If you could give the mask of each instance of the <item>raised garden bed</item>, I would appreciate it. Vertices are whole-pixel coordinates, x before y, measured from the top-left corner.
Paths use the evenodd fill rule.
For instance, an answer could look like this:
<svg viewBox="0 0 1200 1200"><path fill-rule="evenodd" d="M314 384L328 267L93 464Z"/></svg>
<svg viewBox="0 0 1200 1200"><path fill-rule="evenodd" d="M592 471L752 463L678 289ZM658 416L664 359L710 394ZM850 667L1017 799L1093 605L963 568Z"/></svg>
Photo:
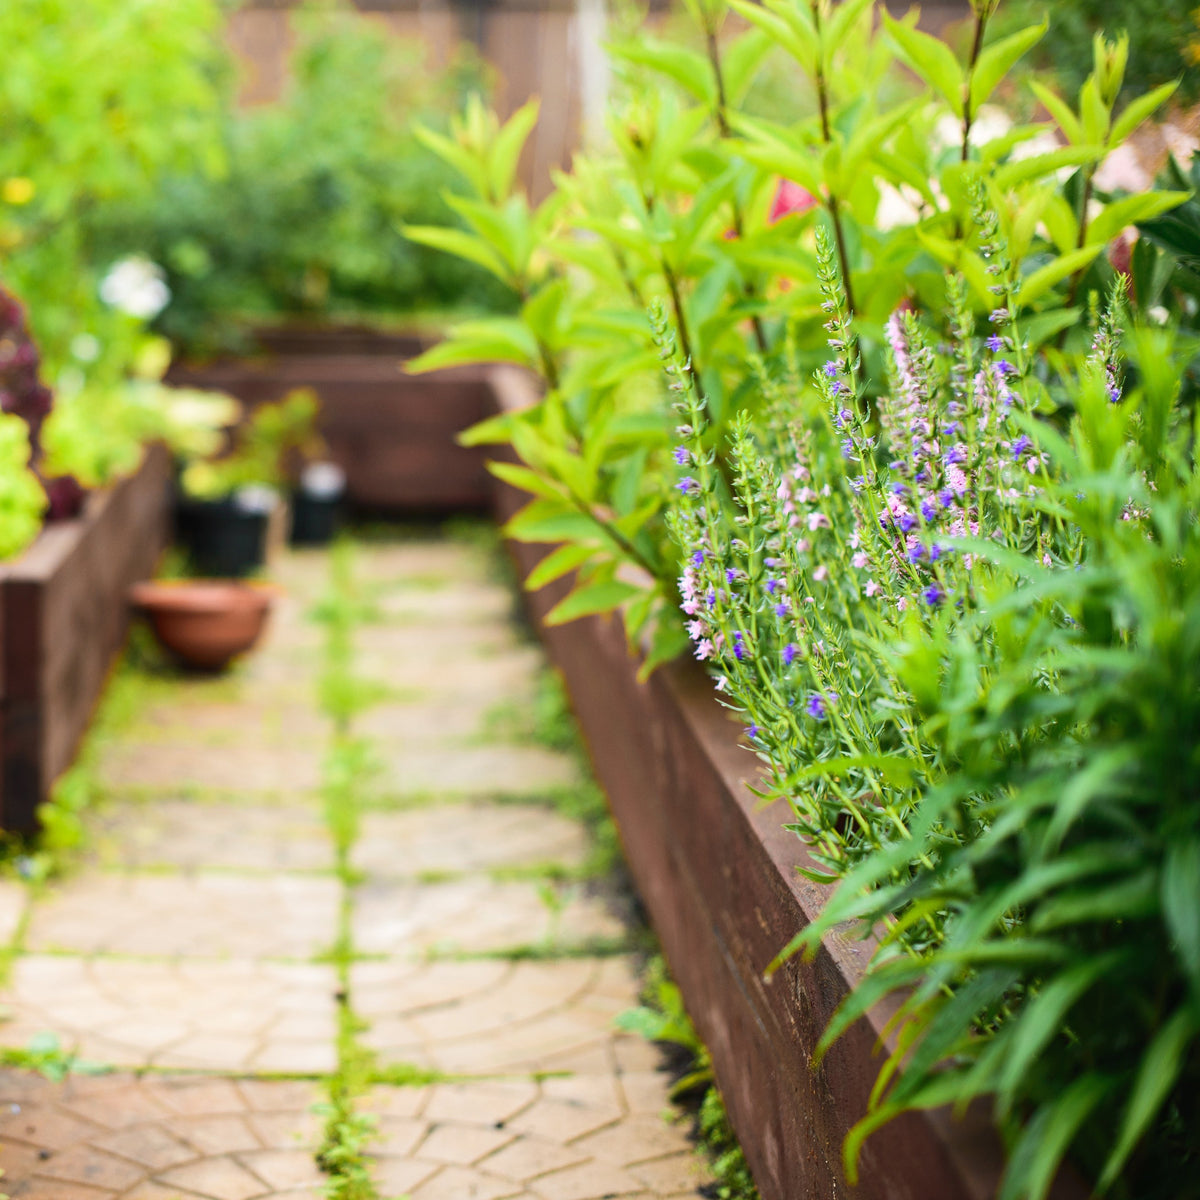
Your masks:
<svg viewBox="0 0 1200 1200"><path fill-rule="evenodd" d="M124 638L128 623L127 590L132 583L150 576L169 539L169 456L163 447L150 447L138 471L112 488L89 497L79 518L48 526L24 555L0 567L0 828L25 833L35 830L37 806L46 799L55 778L69 765Z"/></svg>
<svg viewBox="0 0 1200 1200"><path fill-rule="evenodd" d="M1001 1145L984 1111L954 1121L946 1110L900 1117L866 1141L858 1187L850 1188L842 1171L841 1147L847 1132L864 1113L881 1059L874 1048L892 1009L882 1004L841 1039L814 1072L809 1059L830 1017L862 973L873 946L849 936L828 938L814 962L793 958L766 983L763 971L789 939L819 913L829 889L806 882L794 869L807 861L802 843L782 826L789 816L778 804L764 809L746 785L757 774L756 759L739 744L742 729L719 704L707 674L691 660L676 661L641 684L619 619L591 618L549 628L539 619L570 590L569 578L526 596L527 608L563 675L598 777L608 797L632 875L698 1030L711 1051L720 1087L763 1200L827 1200L850 1196L873 1200L981 1200L996 1196L1003 1162ZM511 409L533 400L532 385L519 373L501 368L494 375L498 408ZM527 495L497 481L496 516L505 520L527 501ZM509 543L523 579L552 548ZM1059 1178L1054 1200L1083 1200L1088 1190L1072 1178Z"/></svg>
<svg viewBox="0 0 1200 1200"><path fill-rule="evenodd" d="M404 363L425 348L420 336L383 333L355 327L266 329L255 336L260 352L252 357L220 360L202 366L175 365L168 376L170 384L222 390L251 406L278 399L294 388L313 387L322 401L319 428L331 456L347 473L347 500L357 509L393 513L442 513L487 509L491 495L484 450L458 446L454 435L488 415L492 402L485 369L465 367L414 378L404 374Z"/></svg>

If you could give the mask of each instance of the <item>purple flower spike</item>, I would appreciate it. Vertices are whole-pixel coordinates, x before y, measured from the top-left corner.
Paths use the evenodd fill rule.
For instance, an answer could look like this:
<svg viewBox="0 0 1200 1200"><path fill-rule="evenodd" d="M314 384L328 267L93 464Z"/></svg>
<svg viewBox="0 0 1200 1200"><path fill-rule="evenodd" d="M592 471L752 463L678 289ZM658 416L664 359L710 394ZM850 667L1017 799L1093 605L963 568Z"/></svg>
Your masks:
<svg viewBox="0 0 1200 1200"><path fill-rule="evenodd" d="M1006 360L1002 359L995 362L994 367L997 373L1002 377L1014 373L1015 369L1011 363Z"/></svg>
<svg viewBox="0 0 1200 1200"><path fill-rule="evenodd" d="M931 522L936 518L937 512L937 506L929 499L923 499L920 506L920 510L924 518L927 522Z"/></svg>
<svg viewBox="0 0 1200 1200"><path fill-rule="evenodd" d="M731 585L737 582L740 573L734 568L727 568L725 574L727 582Z"/></svg>
<svg viewBox="0 0 1200 1200"><path fill-rule="evenodd" d="M905 533L910 533L917 525L917 521L914 515L908 512L902 512L898 518L898 523L901 529Z"/></svg>
<svg viewBox="0 0 1200 1200"><path fill-rule="evenodd" d="M1022 434L1011 444L1011 452L1013 460L1017 461L1029 450L1032 445L1032 440L1029 436Z"/></svg>
<svg viewBox="0 0 1200 1200"><path fill-rule="evenodd" d="M765 582L765 586L768 594L773 596L778 588L780 587L780 581L773 578L768 578Z"/></svg>
<svg viewBox="0 0 1200 1200"><path fill-rule="evenodd" d="M690 458L690 452L685 446L677 446L673 453L674 460L678 465L683 466L688 465Z"/></svg>
<svg viewBox="0 0 1200 1200"><path fill-rule="evenodd" d="M782 618L786 616L788 611L788 607L786 602L782 601L774 607L775 616Z"/></svg>
<svg viewBox="0 0 1200 1200"><path fill-rule="evenodd" d="M699 484L695 478L688 476L684 476L675 486L685 495L693 495L699 493Z"/></svg>
<svg viewBox="0 0 1200 1200"><path fill-rule="evenodd" d="M825 363L822 369L827 378L833 379L838 375L838 364L836 360L832 360Z"/></svg>
<svg viewBox="0 0 1200 1200"><path fill-rule="evenodd" d="M744 661L749 655L749 650L745 643L744 636L740 631L736 631L732 636L734 654L738 661Z"/></svg>
<svg viewBox="0 0 1200 1200"><path fill-rule="evenodd" d="M790 667L795 660L798 654L798 647L794 644L790 643L784 646L782 653L782 659L784 667Z"/></svg>
<svg viewBox="0 0 1200 1200"><path fill-rule="evenodd" d="M937 583L932 583L922 591L922 598L929 607L936 607L940 605L945 598L945 593Z"/></svg>
<svg viewBox="0 0 1200 1200"><path fill-rule="evenodd" d="M993 334L988 337L986 342L988 350L993 353L999 353L1004 347L1004 341L999 335Z"/></svg>
<svg viewBox="0 0 1200 1200"><path fill-rule="evenodd" d="M966 445L962 443L955 443L945 455L945 462L949 465L960 465L966 461L968 456L968 451Z"/></svg>
<svg viewBox="0 0 1200 1200"><path fill-rule="evenodd" d="M810 694L806 704L806 710L809 716L818 721L824 720L828 714L828 707L824 697L819 693L814 692Z"/></svg>
<svg viewBox="0 0 1200 1200"><path fill-rule="evenodd" d="M760 736L761 730L757 724L751 723L747 728L746 732L748 737L753 740L758 738Z"/></svg>

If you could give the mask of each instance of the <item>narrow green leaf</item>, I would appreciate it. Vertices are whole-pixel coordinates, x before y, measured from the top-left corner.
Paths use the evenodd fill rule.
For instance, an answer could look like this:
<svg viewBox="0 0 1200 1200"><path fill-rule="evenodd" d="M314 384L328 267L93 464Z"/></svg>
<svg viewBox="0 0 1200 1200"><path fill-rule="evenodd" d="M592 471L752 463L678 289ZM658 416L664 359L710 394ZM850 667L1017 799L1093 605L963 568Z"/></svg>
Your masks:
<svg viewBox="0 0 1200 1200"><path fill-rule="evenodd" d="M541 101L535 96L513 114L500 130L493 143L489 157L488 173L494 199L501 200L511 192L521 152L538 119Z"/></svg>
<svg viewBox="0 0 1200 1200"><path fill-rule="evenodd" d="M1190 980L1194 995L1200 999L1200 840L1193 838L1174 841L1167 849L1161 885L1163 916L1178 956Z"/></svg>
<svg viewBox="0 0 1200 1200"><path fill-rule="evenodd" d="M1144 1053L1115 1145L1105 1166L1098 1184L1098 1192L1104 1192L1113 1184L1126 1162L1173 1088L1187 1060L1189 1046L1197 1034L1196 1019L1191 1010L1181 1007L1159 1030Z"/></svg>

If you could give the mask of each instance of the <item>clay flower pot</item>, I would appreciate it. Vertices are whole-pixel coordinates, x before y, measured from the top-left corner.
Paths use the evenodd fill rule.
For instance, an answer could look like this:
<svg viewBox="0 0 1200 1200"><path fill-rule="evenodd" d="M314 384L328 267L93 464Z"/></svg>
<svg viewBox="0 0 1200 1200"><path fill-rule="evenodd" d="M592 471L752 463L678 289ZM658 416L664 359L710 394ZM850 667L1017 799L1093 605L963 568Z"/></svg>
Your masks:
<svg viewBox="0 0 1200 1200"><path fill-rule="evenodd" d="M130 588L130 600L134 607L146 615L159 642L187 666L206 670L221 670L236 656L252 648L262 634L274 594L267 588L227 580L183 580L139 583Z"/></svg>

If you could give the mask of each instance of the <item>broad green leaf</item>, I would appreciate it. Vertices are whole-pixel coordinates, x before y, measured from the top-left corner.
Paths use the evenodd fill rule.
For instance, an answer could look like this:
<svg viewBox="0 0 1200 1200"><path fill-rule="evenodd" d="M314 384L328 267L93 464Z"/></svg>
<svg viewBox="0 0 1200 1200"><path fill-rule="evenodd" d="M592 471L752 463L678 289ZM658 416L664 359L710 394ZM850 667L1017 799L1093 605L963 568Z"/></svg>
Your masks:
<svg viewBox="0 0 1200 1200"><path fill-rule="evenodd" d="M883 16L884 25L911 67L947 101L955 115L961 118L964 112L964 80L961 66L949 47L940 40L892 17L884 10Z"/></svg>
<svg viewBox="0 0 1200 1200"><path fill-rule="evenodd" d="M553 626L588 616L611 611L640 593L642 589L619 580L614 579L578 587L547 613L544 619L545 624Z"/></svg>
<svg viewBox="0 0 1200 1200"><path fill-rule="evenodd" d="M617 58L651 68L673 80L698 100L706 104L712 104L716 98L712 67L707 57L678 44L639 34L622 42L609 45L609 52Z"/></svg>
<svg viewBox="0 0 1200 1200"><path fill-rule="evenodd" d="M1126 227L1150 220L1177 207L1189 198L1190 193L1165 191L1142 193L1121 198L1107 205L1088 225L1086 236L1087 245L1095 242L1108 243Z"/></svg>
<svg viewBox="0 0 1200 1200"><path fill-rule="evenodd" d="M540 100L535 97L527 102L510 117L496 136L489 155L489 180L494 200L503 200L511 191L521 152L529 135L537 122L540 109Z"/></svg>
<svg viewBox="0 0 1200 1200"><path fill-rule="evenodd" d="M461 322L453 328L447 338L405 365L406 373L417 374L456 365L502 361L530 367L537 362L537 348L528 332L520 322L509 318L491 318Z"/></svg>
<svg viewBox="0 0 1200 1200"><path fill-rule="evenodd" d="M552 500L558 501L562 499L561 489L552 482L528 467L512 463L492 460L486 463L488 471L502 481L524 491Z"/></svg>
<svg viewBox="0 0 1200 1200"><path fill-rule="evenodd" d="M1178 86L1178 81L1172 81L1162 85L1148 93L1131 101L1113 123L1108 142L1110 147L1114 148L1125 142L1141 123L1145 120L1172 95Z"/></svg>
<svg viewBox="0 0 1200 1200"><path fill-rule="evenodd" d="M418 124L413 127L413 134L421 143L454 168L471 184L479 197L486 197L488 193L488 174L486 166L471 149L455 140Z"/></svg>
<svg viewBox="0 0 1200 1200"><path fill-rule="evenodd" d="M1031 79L1029 86L1037 98L1056 122L1071 145L1081 145L1085 140L1083 126L1066 101L1050 89Z"/></svg>
<svg viewBox="0 0 1200 1200"><path fill-rule="evenodd" d="M814 31L795 19L789 20L778 12L750 0L729 0L729 6L749 22L765 32L794 58L810 77L815 76L817 61L817 44Z"/></svg>
<svg viewBox="0 0 1200 1200"><path fill-rule="evenodd" d="M1048 22L1044 20L1040 25L1027 27L986 47L977 60L970 82L970 102L972 112L976 112L990 97L997 86L1019 59L1041 40L1048 27Z"/></svg>
<svg viewBox="0 0 1200 1200"><path fill-rule="evenodd" d="M583 565L596 553L596 548L592 546L568 543L558 547L536 565L525 580L524 587L530 591L535 591L560 578Z"/></svg>
<svg viewBox="0 0 1200 1200"><path fill-rule="evenodd" d="M1090 264L1103 248L1099 243L1063 255L1054 261L1035 271L1023 280L1017 296L1017 305L1024 306L1031 304L1057 284Z"/></svg>
<svg viewBox="0 0 1200 1200"><path fill-rule="evenodd" d="M457 434L455 439L460 445L470 447L482 445L508 444L512 436L511 432L514 415L510 413L502 413L482 420Z"/></svg>
<svg viewBox="0 0 1200 1200"><path fill-rule="evenodd" d="M843 0L836 7L824 31L823 46L826 62L831 62L845 39L853 32L856 24L873 4L874 0Z"/></svg>
<svg viewBox="0 0 1200 1200"><path fill-rule="evenodd" d="M1074 145L1004 164L996 169L993 179L996 186L1001 192L1016 188L1025 183L1051 174L1063 168L1089 164L1098 161L1105 154L1101 145Z"/></svg>
<svg viewBox="0 0 1200 1200"><path fill-rule="evenodd" d="M740 103L748 90L763 59L772 47L771 36L761 29L752 29L740 35L722 54L722 68L727 102L732 105Z"/></svg>
<svg viewBox="0 0 1200 1200"><path fill-rule="evenodd" d="M440 226L424 226L402 225L399 231L410 241L452 254L482 267L504 282L511 284L513 277L513 271L496 250L479 236L463 231Z"/></svg>
<svg viewBox="0 0 1200 1200"><path fill-rule="evenodd" d="M518 541L537 543L556 543L570 540L600 544L607 540L601 528L589 517L566 504L554 505L545 500L539 499L533 501L508 521L502 529L504 535Z"/></svg>

